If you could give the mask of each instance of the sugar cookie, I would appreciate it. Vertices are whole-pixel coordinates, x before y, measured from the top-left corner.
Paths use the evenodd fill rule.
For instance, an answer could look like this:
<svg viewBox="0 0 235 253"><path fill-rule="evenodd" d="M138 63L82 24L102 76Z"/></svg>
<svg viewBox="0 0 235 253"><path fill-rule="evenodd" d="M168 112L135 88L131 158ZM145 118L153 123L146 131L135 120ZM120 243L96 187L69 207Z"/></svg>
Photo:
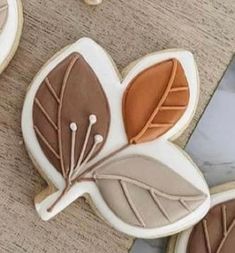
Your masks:
<svg viewBox="0 0 235 253"><path fill-rule="evenodd" d="M168 253L230 253L234 252L235 240L234 242L235 232L235 182L231 182L211 189L211 208L208 214L197 224L193 227L183 232L177 236L172 237L170 241L168 249Z"/></svg>
<svg viewBox="0 0 235 253"><path fill-rule="evenodd" d="M121 77L110 56L100 46L90 39L83 38L61 51L44 66L32 82L25 99L22 116L22 125L23 135L28 152L36 167L48 183L49 187L35 198L35 208L42 219L48 220L60 212L67 206L81 196L89 198L98 214L116 229L132 236L146 238L157 238L181 231L198 222L207 213L210 203L209 191L205 181L197 167L181 149L171 142L186 128L192 118L198 101L199 87L197 68L192 54L188 51L176 49L163 51L151 54L130 65Z"/></svg>

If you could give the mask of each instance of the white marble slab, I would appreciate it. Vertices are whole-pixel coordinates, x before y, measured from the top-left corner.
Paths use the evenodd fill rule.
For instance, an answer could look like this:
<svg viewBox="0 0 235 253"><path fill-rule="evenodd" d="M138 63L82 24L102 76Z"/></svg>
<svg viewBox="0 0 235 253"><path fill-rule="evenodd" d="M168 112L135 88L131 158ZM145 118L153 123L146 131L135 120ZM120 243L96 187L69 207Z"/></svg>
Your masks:
<svg viewBox="0 0 235 253"><path fill-rule="evenodd" d="M187 151L202 171L207 181L210 186L230 181L235 180L235 57L232 63L229 67L214 95L211 100L200 121L189 141L186 148Z"/></svg>
<svg viewBox="0 0 235 253"><path fill-rule="evenodd" d="M164 253L165 251L167 240L167 238L161 238L163 239L154 240L150 240L136 239L130 252L131 253Z"/></svg>

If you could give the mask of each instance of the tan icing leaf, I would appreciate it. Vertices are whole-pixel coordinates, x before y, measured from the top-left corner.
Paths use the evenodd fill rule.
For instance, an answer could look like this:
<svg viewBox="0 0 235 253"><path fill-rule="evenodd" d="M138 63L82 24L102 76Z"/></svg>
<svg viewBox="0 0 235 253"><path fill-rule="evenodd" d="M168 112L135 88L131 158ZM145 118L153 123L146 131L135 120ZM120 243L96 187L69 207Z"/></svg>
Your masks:
<svg viewBox="0 0 235 253"><path fill-rule="evenodd" d="M105 201L111 210L120 218L125 222L132 225L150 228L163 226L174 222L187 215L194 210L205 200L206 196L192 185L170 169L156 160L145 156L134 155L125 157L119 159L105 164L99 168L94 172L94 176L97 185Z"/></svg>
<svg viewBox="0 0 235 253"><path fill-rule="evenodd" d="M157 64L145 70L135 77L129 85L123 97L123 114L125 125L127 135L130 143L140 143L152 140L160 136L165 133L174 126L184 113L187 107L189 100L189 94L188 83L183 69L179 61L175 59L171 59Z"/></svg>
<svg viewBox="0 0 235 253"><path fill-rule="evenodd" d="M212 208L204 219L199 223L195 226L190 236L187 249L187 253L230 253L234 252L235 242L234 244L235 232L235 199L227 202L220 204Z"/></svg>
<svg viewBox="0 0 235 253"><path fill-rule="evenodd" d="M100 151L106 139L108 133L110 117L109 109L106 97L100 83L95 74L83 57L77 53L74 53L69 56L53 69L45 79L38 90L34 101L33 112L33 118L34 128L40 145L48 160L53 164L56 169L62 173L65 178L70 173L72 180L79 174L73 173Z"/></svg>
<svg viewBox="0 0 235 253"><path fill-rule="evenodd" d="M0 33L3 28L6 22L8 14L8 7L7 0L0 0Z"/></svg>

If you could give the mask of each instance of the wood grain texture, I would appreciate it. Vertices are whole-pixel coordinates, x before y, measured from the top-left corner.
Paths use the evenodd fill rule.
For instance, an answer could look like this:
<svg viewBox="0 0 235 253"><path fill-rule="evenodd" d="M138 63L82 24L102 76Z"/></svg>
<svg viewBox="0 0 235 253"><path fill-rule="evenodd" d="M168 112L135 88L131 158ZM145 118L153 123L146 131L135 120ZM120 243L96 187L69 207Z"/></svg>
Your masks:
<svg viewBox="0 0 235 253"><path fill-rule="evenodd" d="M50 222L41 221L34 210L33 197L44 188L43 181L32 165L24 149L20 127L20 116L23 102L27 87L44 62L63 47L83 36L88 36L99 42L111 55L117 63L120 69L132 61L150 52L171 47L181 47L191 50L195 55L198 65L201 78L201 94L200 103L195 118L188 129L178 141L179 145L184 145L212 94L235 49L235 4L234 0L227 0L222 2L218 0L194 0L190 1L180 0L167 1L153 0L135 0L131 1L119 0L106 0L100 5L96 7L91 7L78 0L52 0L48 1L36 0L24 1L25 25L21 42L16 55L10 65L0 77L0 215L1 219L0 242L0 252L54 252L69 252L100 253L109 252L126 253L131 245L132 239L112 229L99 219L82 199L72 205Z"/></svg>

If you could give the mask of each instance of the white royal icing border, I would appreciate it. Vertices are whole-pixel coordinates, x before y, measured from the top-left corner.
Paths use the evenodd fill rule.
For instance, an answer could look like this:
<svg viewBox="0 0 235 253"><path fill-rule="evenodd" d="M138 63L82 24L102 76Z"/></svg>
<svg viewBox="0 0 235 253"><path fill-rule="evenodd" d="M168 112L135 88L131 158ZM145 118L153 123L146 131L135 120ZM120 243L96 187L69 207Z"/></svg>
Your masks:
<svg viewBox="0 0 235 253"><path fill-rule="evenodd" d="M184 153L172 143L168 142L167 139L171 139L185 128L192 116L197 104L199 89L196 66L191 53L183 50L168 50L150 55L140 60L130 71L126 76L122 84L117 70L109 56L100 46L90 39L83 38L63 50L54 57L42 68L33 81L27 93L24 104L22 115L22 130L26 146L35 163L59 190L45 199L43 202L36 204L36 208L42 219L47 220L51 218L62 210L80 196L89 193L98 210L110 225L125 233L136 237L149 238L154 238L169 235L187 228L197 222L208 210L210 204L209 191L205 181L198 169ZM202 205L187 216L172 224L158 228L148 229L133 226L129 225L118 218L108 207L94 182L81 182L74 185L62 198L62 199L51 212L47 212L47 208L52 204L59 195L65 186L65 181L61 174L55 169L45 156L38 143L33 127L32 111L34 98L39 87L42 82L49 73L56 66L72 52L79 52L85 59L94 71L101 83L109 102L111 114L110 130L105 144L102 150L98 155L88 166L94 163L112 151L117 149L127 143L127 140L124 128L122 114L122 97L126 87L131 80L141 71L154 64L173 57L177 58L181 63L185 71L189 83L190 95L189 107L176 125L161 138L151 142L131 146L116 156L132 153L148 155L158 160L167 165L173 170L197 188L204 192L208 196ZM117 133L119 138L116 138Z"/></svg>
<svg viewBox="0 0 235 253"><path fill-rule="evenodd" d="M211 195L211 204L210 209L219 204L231 200L235 199L235 189L229 189L231 190L227 190L217 193ZM190 236L193 229L193 227L183 232L179 235L177 237L176 244L173 252L170 253L186 253L187 251L187 247Z"/></svg>

